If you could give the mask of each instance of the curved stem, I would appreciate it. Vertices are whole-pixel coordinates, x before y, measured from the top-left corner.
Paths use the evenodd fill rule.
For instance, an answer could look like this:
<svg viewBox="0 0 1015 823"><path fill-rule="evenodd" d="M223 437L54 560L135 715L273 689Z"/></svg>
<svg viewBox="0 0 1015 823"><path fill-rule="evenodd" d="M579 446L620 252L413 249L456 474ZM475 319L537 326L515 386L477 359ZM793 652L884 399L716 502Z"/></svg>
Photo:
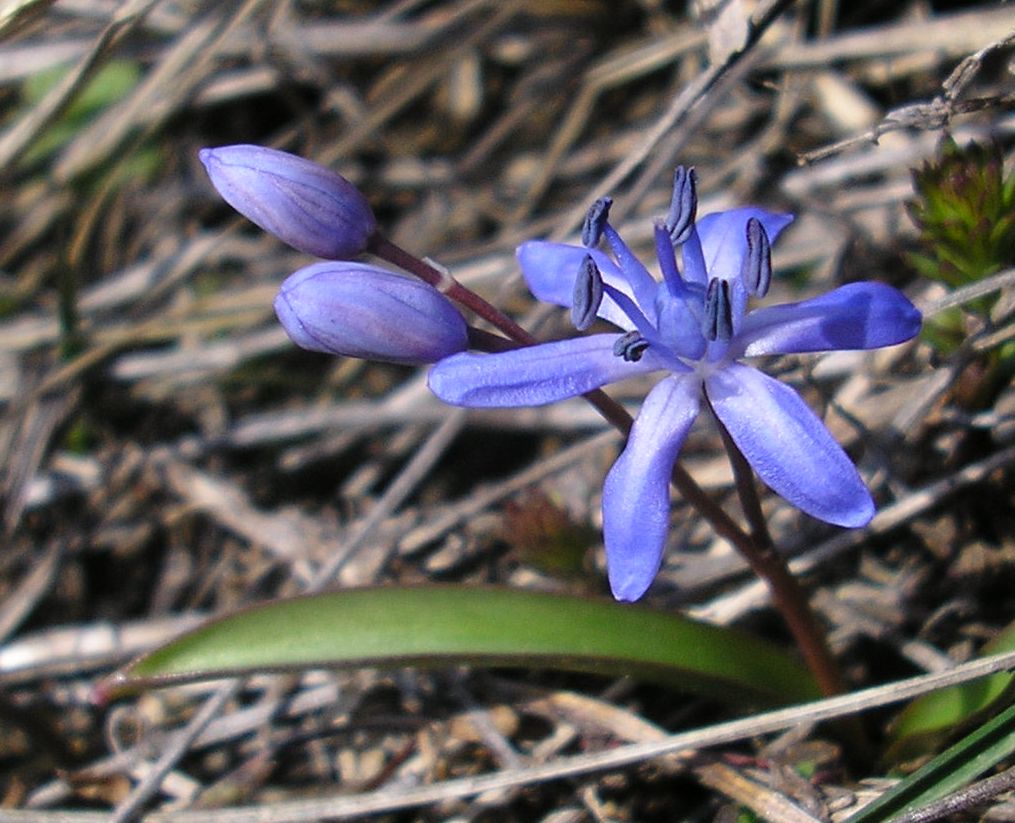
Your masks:
<svg viewBox="0 0 1015 823"><path fill-rule="evenodd" d="M371 239L368 250L379 257L415 275L488 322L512 339L528 345L538 343L536 339L509 317L501 312L476 293L461 285L450 273L416 257L377 233Z"/></svg>
<svg viewBox="0 0 1015 823"><path fill-rule="evenodd" d="M751 526L750 551L743 547L738 547L754 571L765 580L802 654L826 697L846 691L840 671L823 632L809 603L806 590L790 571L784 559L778 552L770 535L757 492L752 469L720 420L713 413L733 470L736 488L746 517Z"/></svg>
<svg viewBox="0 0 1015 823"><path fill-rule="evenodd" d="M720 425L732 462L745 512L751 525L752 534L748 534L708 495L679 463L674 465L670 481L684 499L708 520L717 533L735 546L758 576L766 581L776 607L786 622L805 661L825 695L831 696L846 691L840 673L804 591L772 543L760 508L750 469L742 455ZM511 340L527 346L538 342L532 335L481 297L460 284L449 274L403 250L379 234L371 242L370 251L427 282L507 335L509 341L478 329L470 328L470 342L476 348L487 351L502 351L513 347ZM584 398L611 424L627 436L634 420L625 408L600 389L583 394Z"/></svg>
<svg viewBox="0 0 1015 823"><path fill-rule="evenodd" d="M751 528L751 537L756 545L766 549L774 547L774 542L769 531L767 521L762 510L754 479L753 471L743 454L714 410L706 392L705 399L720 434L732 468L735 484L744 514Z"/></svg>

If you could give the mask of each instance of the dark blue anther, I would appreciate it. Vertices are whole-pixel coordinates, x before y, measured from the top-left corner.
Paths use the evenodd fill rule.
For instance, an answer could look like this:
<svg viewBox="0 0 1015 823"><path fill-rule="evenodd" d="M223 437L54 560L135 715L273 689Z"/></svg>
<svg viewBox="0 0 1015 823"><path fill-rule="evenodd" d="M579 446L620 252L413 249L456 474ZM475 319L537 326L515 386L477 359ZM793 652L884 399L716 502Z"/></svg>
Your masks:
<svg viewBox="0 0 1015 823"><path fill-rule="evenodd" d="M613 202L611 197L604 197L596 200L587 212L583 223L581 236L582 244L587 248L596 248L599 243L609 216L609 212Z"/></svg>
<svg viewBox="0 0 1015 823"><path fill-rule="evenodd" d="M595 320L603 298L603 281L601 273L591 255L586 254L581 262L574 286L571 310L571 318L574 325L579 331L584 331L590 327Z"/></svg>
<svg viewBox="0 0 1015 823"><path fill-rule="evenodd" d="M637 362L641 359L644 352L649 346L649 341L642 337L638 331L629 331L616 340L613 347L614 356L621 357L628 362Z"/></svg>
<svg viewBox="0 0 1015 823"><path fill-rule="evenodd" d="M772 272L771 267L771 248L769 239L763 226L758 219L752 217L747 221L746 232L747 252L743 259L741 276L744 284L750 293L759 297L764 297L770 286Z"/></svg>
<svg viewBox="0 0 1015 823"><path fill-rule="evenodd" d="M715 278L708 283L705 300L703 323L703 334L709 341L728 341L732 336L733 328L729 284L725 279Z"/></svg>
<svg viewBox="0 0 1015 823"><path fill-rule="evenodd" d="M665 223L669 235L674 246L682 245L688 238L695 222L697 206L696 183L696 174L693 168L687 169L681 165L675 169L673 189L669 211Z"/></svg>

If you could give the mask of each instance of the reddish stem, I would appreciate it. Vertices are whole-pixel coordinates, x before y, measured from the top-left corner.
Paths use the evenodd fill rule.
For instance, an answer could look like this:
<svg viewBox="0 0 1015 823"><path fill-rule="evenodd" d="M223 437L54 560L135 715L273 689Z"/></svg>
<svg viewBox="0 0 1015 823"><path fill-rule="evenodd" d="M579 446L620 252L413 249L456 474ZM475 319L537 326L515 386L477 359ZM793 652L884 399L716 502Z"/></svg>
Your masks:
<svg viewBox="0 0 1015 823"><path fill-rule="evenodd" d="M754 535L749 535L707 494L680 464L674 465L670 481L688 503L698 510L719 534L735 546L758 576L766 581L776 607L786 622L808 667L814 676L823 694L828 696L843 693L845 688L837 665L803 589L771 542L754 488L750 469L739 450L734 445L730 453L738 488ZM485 320L517 343L532 345L538 342L532 335L477 294L463 286L449 274L407 252L378 234L371 240L370 251L385 260L415 275ZM600 389L582 395L607 421L626 436L630 432L634 420L623 407ZM513 347L509 341L478 329L470 329L470 342L474 347L488 351L503 351ZM729 435L720 427L725 439Z"/></svg>
<svg viewBox="0 0 1015 823"><path fill-rule="evenodd" d="M527 345L532 345L538 342L532 335L477 294L463 286L446 271L442 271L431 264L405 251L379 234L375 234L371 240L368 250L383 259L411 273L434 287L456 302L473 312L512 339Z"/></svg>

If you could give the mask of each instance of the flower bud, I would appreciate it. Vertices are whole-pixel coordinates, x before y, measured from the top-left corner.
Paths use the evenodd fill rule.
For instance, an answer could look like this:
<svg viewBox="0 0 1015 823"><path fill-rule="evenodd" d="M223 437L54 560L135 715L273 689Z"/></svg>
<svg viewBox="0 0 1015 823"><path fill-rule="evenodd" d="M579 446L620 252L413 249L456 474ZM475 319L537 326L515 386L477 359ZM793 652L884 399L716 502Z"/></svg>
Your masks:
<svg viewBox="0 0 1015 823"><path fill-rule="evenodd" d="M376 220L365 198L359 190L339 174L310 161L285 152L253 145L232 145L200 150L199 155L215 188L230 205L257 225L300 251L327 259L350 259L363 252L376 229Z"/></svg>
<svg viewBox="0 0 1015 823"><path fill-rule="evenodd" d="M468 343L466 323L452 303L434 288L422 282L370 265L353 262L320 262L300 269L284 281L274 303L276 314L292 340L302 348L327 353L406 364L431 363L467 349Z"/></svg>

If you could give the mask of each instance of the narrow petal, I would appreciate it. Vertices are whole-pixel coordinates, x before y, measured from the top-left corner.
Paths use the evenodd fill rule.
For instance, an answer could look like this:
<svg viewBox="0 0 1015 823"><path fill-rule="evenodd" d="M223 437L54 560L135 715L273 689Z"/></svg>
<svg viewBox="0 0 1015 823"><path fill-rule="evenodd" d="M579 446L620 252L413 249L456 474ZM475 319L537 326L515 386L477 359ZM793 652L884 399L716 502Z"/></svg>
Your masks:
<svg viewBox="0 0 1015 823"><path fill-rule="evenodd" d="M603 252L578 246L540 241L528 241L517 249L517 257L523 274L532 293L539 300L570 308L572 304L575 280L586 255L591 255L602 276L603 282L634 299L634 295L627 279L613 260ZM607 295L600 305L598 316L625 330L631 330L635 326L620 307Z"/></svg>
<svg viewBox="0 0 1015 823"><path fill-rule="evenodd" d="M718 277L732 282L739 282L744 258L747 253L746 225L751 218L757 219L765 230L770 243L774 244L779 234L793 219L792 215L769 212L756 207L744 207L727 211L708 214L696 223L709 279Z"/></svg>
<svg viewBox="0 0 1015 823"><path fill-rule="evenodd" d="M897 344L916 336L921 326L921 314L902 293L887 285L875 282L860 282L846 285L811 300L762 308L750 313L746 318L736 341L737 350L746 356L852 349L868 349Z"/></svg>
<svg viewBox="0 0 1015 823"><path fill-rule="evenodd" d="M700 401L700 382L693 374L666 378L654 387L644 401L625 448L606 477L603 494L604 535L609 579L613 594L618 600L631 601L639 599L649 587L660 566L669 524L669 480L676 457L699 409Z"/></svg>
<svg viewBox="0 0 1015 823"><path fill-rule="evenodd" d="M630 362L613 354L613 345L618 338L617 334L601 334L553 342L496 354L462 353L446 359L434 366L429 375L429 386L435 395L449 404L471 407L511 407L543 405L578 395L612 382L664 368L649 348L637 362Z"/></svg>
<svg viewBox="0 0 1015 823"><path fill-rule="evenodd" d="M793 389L754 369L740 364L733 364L715 372L706 379L706 392L717 415L754 469L767 485L791 503L814 517L840 526L855 527L865 525L874 514L874 505L870 495L853 464L822 423Z"/></svg>
<svg viewBox="0 0 1015 823"><path fill-rule="evenodd" d="M750 294L748 285L744 281L743 274L745 261L750 257L750 244L748 238L748 226L753 219L763 230L772 244L779 232L794 218L787 214L776 214L754 207L746 207L708 215L700 220L697 226L701 247L700 263L707 272L708 282L718 279L729 283L732 328L734 335L740 332L746 312ZM689 245L689 251L693 251L693 247Z"/></svg>

